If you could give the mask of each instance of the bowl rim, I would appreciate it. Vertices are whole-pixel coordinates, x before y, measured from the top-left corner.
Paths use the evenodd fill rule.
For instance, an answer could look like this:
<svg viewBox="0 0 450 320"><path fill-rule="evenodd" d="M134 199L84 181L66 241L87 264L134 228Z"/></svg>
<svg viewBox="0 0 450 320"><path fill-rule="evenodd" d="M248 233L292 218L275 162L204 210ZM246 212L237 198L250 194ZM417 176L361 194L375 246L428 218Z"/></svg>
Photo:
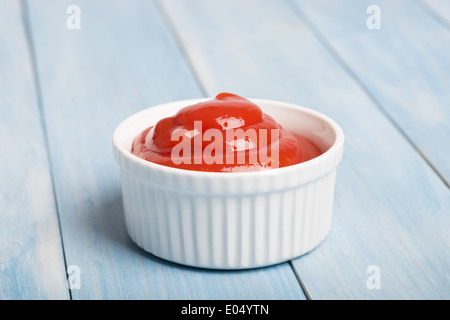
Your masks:
<svg viewBox="0 0 450 320"><path fill-rule="evenodd" d="M307 107L291 103L274 100L255 98L247 98L256 104L262 103L275 104L281 107L303 112L316 117L328 123L334 131L335 135L335 140L328 150L316 157L307 161L292 165L268 170L245 171L239 172L220 172L198 171L166 166L145 160L131 153L131 151L126 149L122 142L122 131L128 122L151 109L169 107L179 103L180 108L188 105L214 99L214 97L207 97L205 98L187 99L168 102L152 106L132 114L119 123L113 133L113 146L115 150L130 161L150 170L156 170L168 174L198 177L209 177L221 179L250 178L256 176L269 176L287 173L301 169L304 170L309 167L314 166L332 157L337 153L342 151L344 142L344 134L342 129L338 123L328 116L320 112Z"/></svg>

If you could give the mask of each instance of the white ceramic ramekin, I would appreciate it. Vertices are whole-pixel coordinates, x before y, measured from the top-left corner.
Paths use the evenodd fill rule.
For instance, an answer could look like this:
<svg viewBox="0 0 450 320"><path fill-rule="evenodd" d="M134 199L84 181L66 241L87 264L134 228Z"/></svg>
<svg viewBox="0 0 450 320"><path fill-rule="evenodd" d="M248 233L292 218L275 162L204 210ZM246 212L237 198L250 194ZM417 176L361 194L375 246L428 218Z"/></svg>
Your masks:
<svg viewBox="0 0 450 320"><path fill-rule="evenodd" d="M149 108L130 116L119 125L113 134L114 154L121 169L123 201L126 226L131 239L145 250L166 260L191 266L220 269L234 269L260 267L278 263L295 258L313 249L325 238L329 231L331 223L336 169L342 157L344 138L341 128L329 117L307 108L281 102L257 99L250 99L287 129L307 137L326 152L316 158L300 164L266 171L227 173L190 171L163 166L143 160L130 153L132 141L139 133L162 118L174 115L180 108L208 99L198 99L173 102Z"/></svg>

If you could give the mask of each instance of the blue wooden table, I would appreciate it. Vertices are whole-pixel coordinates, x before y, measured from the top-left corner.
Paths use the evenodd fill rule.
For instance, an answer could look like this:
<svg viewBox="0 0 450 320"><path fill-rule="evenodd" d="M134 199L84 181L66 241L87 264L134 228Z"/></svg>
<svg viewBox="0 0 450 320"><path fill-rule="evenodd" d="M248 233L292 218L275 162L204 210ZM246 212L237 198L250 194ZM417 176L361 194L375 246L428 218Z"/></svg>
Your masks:
<svg viewBox="0 0 450 320"><path fill-rule="evenodd" d="M389 1L313 0L170 0L94 1L0 0L0 299L450 299L450 2L446 0ZM166 262L139 249L127 236L123 216L119 171L112 155L112 132L124 118L146 107L175 100L213 96L220 92L232 92L246 97L278 100L304 105L333 117L343 128L346 139L344 158L338 169L332 227L327 239L313 251L297 259L274 266L242 271L203 270Z"/></svg>

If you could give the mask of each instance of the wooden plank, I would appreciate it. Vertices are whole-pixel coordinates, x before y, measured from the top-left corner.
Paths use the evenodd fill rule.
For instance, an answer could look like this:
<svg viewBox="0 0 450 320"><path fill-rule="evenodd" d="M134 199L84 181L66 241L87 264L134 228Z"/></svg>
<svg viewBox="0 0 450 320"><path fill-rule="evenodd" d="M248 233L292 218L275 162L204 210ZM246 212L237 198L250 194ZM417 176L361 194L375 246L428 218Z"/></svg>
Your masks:
<svg viewBox="0 0 450 320"><path fill-rule="evenodd" d="M266 0L245 1L195 0L165 0L160 2L172 22L199 77L209 96L221 91L229 91L246 96L294 102L328 114L342 125L346 138L344 158L338 170L332 231L324 242L313 252L292 261L311 299L383 299L416 298L449 298L450 284L446 270L450 267L448 252L450 245L448 232L450 203L449 191L442 181L378 107L367 93L329 51L291 7L285 3ZM372 272L371 265L378 266L381 273L381 289L371 289ZM364 25L365 7L362 18Z"/></svg>
<svg viewBox="0 0 450 320"><path fill-rule="evenodd" d="M291 267L286 263L270 268L233 272L208 271L185 267L163 261L137 248L128 237L122 215L119 169L112 156L112 132L124 118L141 109L164 102L181 99L197 98L203 95L182 54L153 1L77 1L81 15L81 29L66 29L66 9L73 1L35 1L28 1L45 111L54 166L57 197L68 264L80 266L81 274L80 290L72 290L73 299L304 299L304 295Z"/></svg>
<svg viewBox="0 0 450 320"><path fill-rule="evenodd" d="M356 75L359 80L396 124L409 138L442 177L446 184L450 186L450 169L449 162L450 154L442 147L450 144L450 110L447 106L450 102L450 54L450 34L445 26L439 23L417 5L407 5L402 1L377 1L382 16L380 30L366 28L366 21L369 17L365 10L374 2L369 0L348 5L348 1L344 0L331 2L323 0L318 2L296 1L304 15L313 24L343 61Z"/></svg>
<svg viewBox="0 0 450 320"><path fill-rule="evenodd" d="M0 154L0 299L69 299L69 292L66 286L65 269L48 161L35 88L28 44L23 22L20 3L16 1L1 1L0 6L0 144L2 148Z"/></svg>

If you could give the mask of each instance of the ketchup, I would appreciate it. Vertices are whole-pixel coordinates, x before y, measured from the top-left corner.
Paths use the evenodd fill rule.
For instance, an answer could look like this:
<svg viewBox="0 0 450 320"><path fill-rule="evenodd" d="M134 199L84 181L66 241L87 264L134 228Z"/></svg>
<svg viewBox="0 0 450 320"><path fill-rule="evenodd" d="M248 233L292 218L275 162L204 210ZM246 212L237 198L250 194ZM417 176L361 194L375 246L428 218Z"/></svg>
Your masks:
<svg viewBox="0 0 450 320"><path fill-rule="evenodd" d="M286 130L271 117L263 112L256 104L242 97L229 93L220 93L214 99L185 107L172 117L161 119L155 126L149 127L142 132L134 139L131 152L135 155L145 160L166 166L189 170L217 172L238 172L273 169L293 165L315 158L321 154L320 149L309 140Z"/></svg>

